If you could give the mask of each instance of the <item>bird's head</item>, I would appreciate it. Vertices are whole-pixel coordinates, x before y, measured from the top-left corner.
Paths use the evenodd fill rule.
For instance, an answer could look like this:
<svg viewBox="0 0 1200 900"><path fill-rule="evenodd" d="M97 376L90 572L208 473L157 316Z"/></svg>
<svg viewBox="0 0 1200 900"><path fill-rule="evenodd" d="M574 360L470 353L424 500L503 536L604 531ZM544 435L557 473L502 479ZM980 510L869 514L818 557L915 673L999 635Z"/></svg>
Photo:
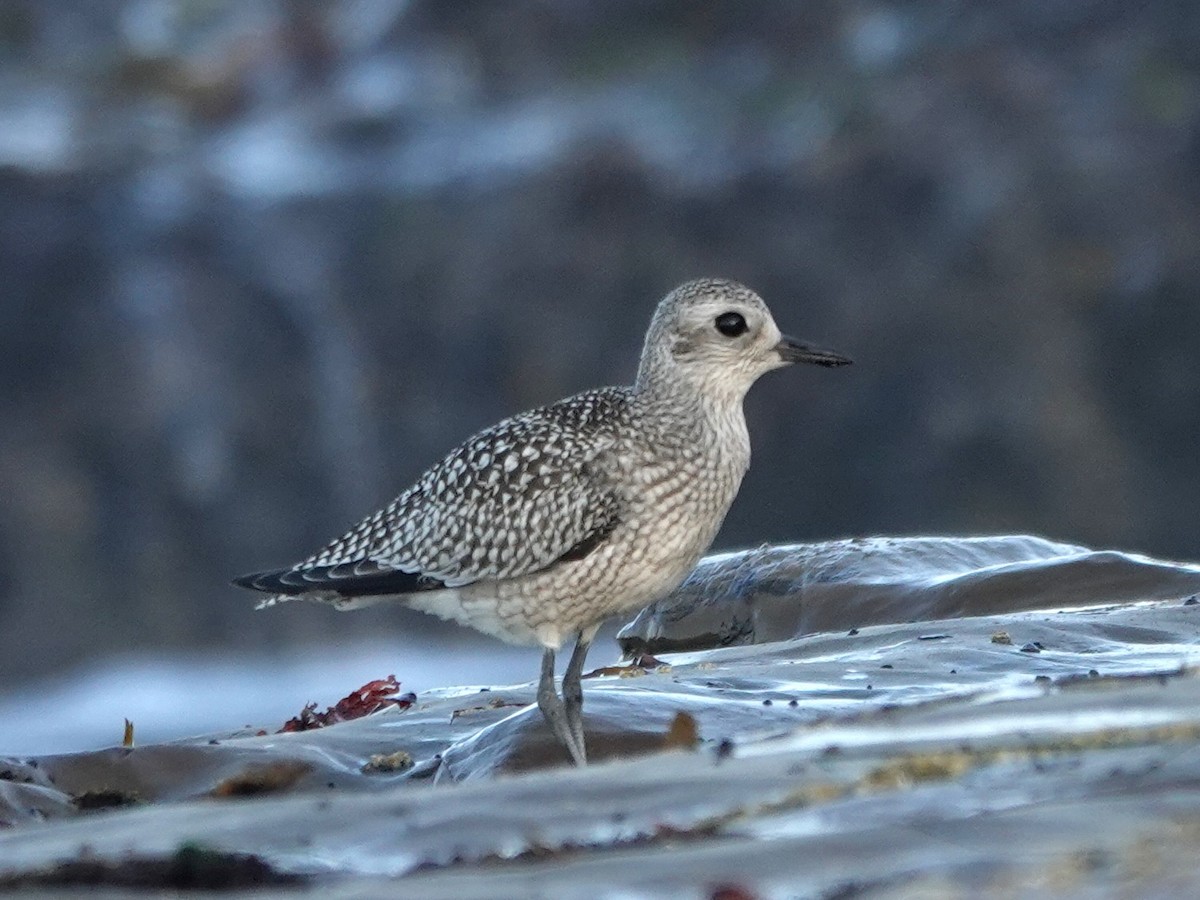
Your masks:
<svg viewBox="0 0 1200 900"><path fill-rule="evenodd" d="M849 365L850 358L782 334L763 300L755 292L736 282L720 279L698 279L681 284L660 302L647 334L638 375L638 386L644 390L663 380L692 386L705 395L740 400L761 374L794 363L809 363L826 366Z"/></svg>

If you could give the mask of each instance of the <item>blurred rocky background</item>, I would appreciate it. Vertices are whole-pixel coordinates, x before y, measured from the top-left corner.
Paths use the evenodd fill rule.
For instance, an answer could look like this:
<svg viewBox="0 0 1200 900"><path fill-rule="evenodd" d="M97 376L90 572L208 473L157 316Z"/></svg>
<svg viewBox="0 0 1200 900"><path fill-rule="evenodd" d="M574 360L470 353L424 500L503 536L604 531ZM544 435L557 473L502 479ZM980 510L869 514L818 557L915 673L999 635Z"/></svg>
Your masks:
<svg viewBox="0 0 1200 900"><path fill-rule="evenodd" d="M681 279L710 274L739 278L766 296L783 328L853 355L852 369L777 372L747 402L756 460L717 546L864 534L1018 532L1194 559L1200 555L1200 12L1192 0L1137 4L1084 0L780 2L399 0L3 0L0 4L0 679L10 682L117 652L270 647L436 627L431 620L395 609L342 615L311 607L254 613L229 576L296 560L384 502L465 435L507 414L598 384L628 381L654 301ZM468 635L446 633L447 654Z"/></svg>

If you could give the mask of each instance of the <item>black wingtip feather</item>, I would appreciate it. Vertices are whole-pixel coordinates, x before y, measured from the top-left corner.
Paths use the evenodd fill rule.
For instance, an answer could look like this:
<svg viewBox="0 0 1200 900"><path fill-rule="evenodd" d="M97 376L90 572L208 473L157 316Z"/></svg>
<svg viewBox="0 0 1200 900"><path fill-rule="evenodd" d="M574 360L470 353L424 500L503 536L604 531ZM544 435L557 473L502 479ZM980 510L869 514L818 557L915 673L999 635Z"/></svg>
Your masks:
<svg viewBox="0 0 1200 900"><path fill-rule="evenodd" d="M445 588L445 582L417 573L408 573L394 570L354 571L362 568L362 564L341 564L336 566L313 567L306 569L281 569L243 575L232 580L234 585L256 591L293 596L318 591L331 591L344 597L405 594Z"/></svg>
<svg viewBox="0 0 1200 900"><path fill-rule="evenodd" d="M247 574L232 579L232 585L248 589L265 592L291 594L299 592L304 589L286 583L282 580L283 576L294 570L288 569L274 570Z"/></svg>

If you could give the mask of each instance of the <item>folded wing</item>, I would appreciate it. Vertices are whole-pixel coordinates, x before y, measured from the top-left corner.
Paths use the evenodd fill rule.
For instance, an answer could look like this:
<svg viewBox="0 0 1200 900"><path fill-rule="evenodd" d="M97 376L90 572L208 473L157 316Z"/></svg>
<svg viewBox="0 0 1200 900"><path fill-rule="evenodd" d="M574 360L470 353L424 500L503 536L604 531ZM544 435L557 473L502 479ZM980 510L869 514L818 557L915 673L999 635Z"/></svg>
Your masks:
<svg viewBox="0 0 1200 900"><path fill-rule="evenodd" d="M397 499L295 567L245 576L234 581L241 586L281 595L351 597L405 594L527 575L566 560L582 558L603 544L619 522L622 502L609 477L614 463L613 423L624 411L623 392L612 390L591 392L506 420L466 441L425 473Z"/></svg>

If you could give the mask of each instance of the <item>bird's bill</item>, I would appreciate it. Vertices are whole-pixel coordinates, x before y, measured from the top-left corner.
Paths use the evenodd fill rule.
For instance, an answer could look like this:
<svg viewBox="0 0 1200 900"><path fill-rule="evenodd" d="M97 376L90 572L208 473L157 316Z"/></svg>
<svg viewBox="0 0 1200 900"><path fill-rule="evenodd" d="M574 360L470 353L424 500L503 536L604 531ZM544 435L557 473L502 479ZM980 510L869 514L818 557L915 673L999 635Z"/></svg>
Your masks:
<svg viewBox="0 0 1200 900"><path fill-rule="evenodd" d="M839 353L817 347L805 341L784 335L775 348L781 359L786 363L807 363L830 367L835 367L851 364L851 359Z"/></svg>

